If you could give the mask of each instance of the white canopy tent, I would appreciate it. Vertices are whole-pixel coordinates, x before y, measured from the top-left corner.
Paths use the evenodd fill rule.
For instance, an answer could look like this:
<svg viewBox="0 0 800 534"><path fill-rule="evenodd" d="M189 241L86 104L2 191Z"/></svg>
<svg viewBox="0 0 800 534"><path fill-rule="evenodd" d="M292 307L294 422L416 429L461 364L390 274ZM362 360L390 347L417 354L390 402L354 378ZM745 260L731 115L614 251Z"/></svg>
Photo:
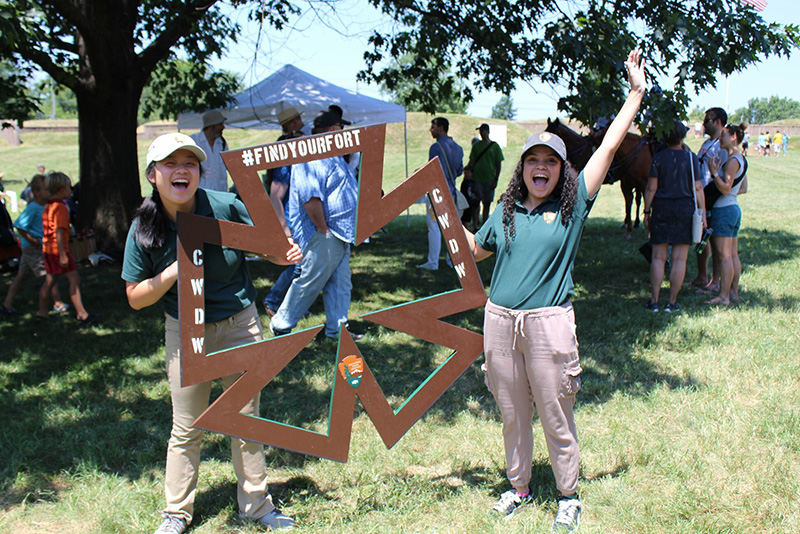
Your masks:
<svg viewBox="0 0 800 534"><path fill-rule="evenodd" d="M400 122L404 123L405 164L406 176L408 176L408 157L405 107L353 92L316 77L292 65L286 65L257 84L234 96L235 104L221 110L226 118L226 127L248 129L281 129L276 116L282 111L293 106L300 113L308 131L316 114L334 103L343 109L343 119L353 123L347 128L368 126L378 124ZM178 130L200 130L202 126L202 113L183 113L178 116Z"/></svg>
<svg viewBox="0 0 800 534"><path fill-rule="evenodd" d="M294 107L300 112L305 123L310 124L317 113L332 104L340 106L344 110L343 118L358 126L407 121L404 106L386 102L350 91L325 81L291 65L286 65L257 84L236 95L234 104L222 110L227 119L225 126L235 128L262 129L280 129L277 119L278 113L290 107ZM178 115L178 129L200 130L202 125L202 113L186 113Z"/></svg>

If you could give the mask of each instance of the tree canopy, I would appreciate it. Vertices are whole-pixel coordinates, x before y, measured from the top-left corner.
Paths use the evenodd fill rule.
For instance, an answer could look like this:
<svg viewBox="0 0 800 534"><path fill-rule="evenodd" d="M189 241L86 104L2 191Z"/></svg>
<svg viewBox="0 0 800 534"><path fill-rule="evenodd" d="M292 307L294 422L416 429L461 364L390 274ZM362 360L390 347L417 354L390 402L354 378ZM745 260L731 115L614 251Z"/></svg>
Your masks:
<svg viewBox="0 0 800 534"><path fill-rule="evenodd" d="M513 99L508 95L503 95L492 109L491 114L491 118L513 121L517 112L513 105Z"/></svg>
<svg viewBox="0 0 800 534"><path fill-rule="evenodd" d="M586 125L615 112L625 95L624 60L631 47L640 46L653 73L674 75L675 88L649 94L645 102L653 119L672 120L675 114L684 115L690 87L700 91L714 85L720 74L728 75L770 54L787 55L800 45L798 26L766 23L752 8L730 0L367 0L396 22L389 30L374 30L360 78L393 89L405 78L415 81L420 108L433 113L441 102L437 89L452 89L465 82L462 96L467 103L471 100L470 86L509 94L518 79L565 85L569 95L559 100L558 107ZM141 200L135 131L140 99L149 79L159 82L153 93L173 96L188 86L178 104L200 111L224 103L231 79L213 75L207 84L199 83L211 58L222 56L229 41L235 41L242 29L218 8L219 0L0 0L0 62L0 100L7 119L30 104L22 87L28 74L36 67L75 93L79 122L81 199L80 226L93 226L102 246L121 247L135 208ZM232 7L246 10L268 28L280 28L300 13L302 4L288 0L227 0ZM393 69L391 60L409 55L411 63ZM309 0L307 10L317 7Z"/></svg>
<svg viewBox="0 0 800 534"><path fill-rule="evenodd" d="M431 59L422 62L426 71L436 72L436 77L432 86L420 84L425 77L417 67L415 58L409 53L401 57L393 60L386 70L388 74L381 83L381 91L388 95L391 102L405 106L408 111L427 111L433 114L440 113L451 113L462 114L467 112L468 103L464 96L466 87L463 81L454 77L450 72L450 65L442 65Z"/></svg>
<svg viewBox="0 0 800 534"><path fill-rule="evenodd" d="M800 102L787 98L775 96L767 98L750 99L747 106L739 109L729 115L731 121L738 121L756 124L764 124L785 119L800 118Z"/></svg>
<svg viewBox="0 0 800 534"><path fill-rule="evenodd" d="M375 31L370 39L374 49L365 54L367 67L361 74L362 79L383 82L396 73L375 69L385 58L410 53L418 62L411 67L419 70L421 84L430 85L432 73L425 70L423 62L433 58L453 66L457 77L472 80L478 89L492 89L508 95L518 79L565 85L569 95L558 100L558 108L584 124L593 124L597 117L610 116L617 111L625 95L624 59L631 48L641 47L652 73L674 76L674 86L647 100L644 105L660 112L652 114L677 113L684 116L690 90L701 91L714 86L720 74L727 75L738 71L768 55L788 55L800 45L798 26L766 23L755 10L737 1L719 0L595 0L582 1L516 0L497 0L490 2L447 0L368 0L404 26L391 35Z"/></svg>

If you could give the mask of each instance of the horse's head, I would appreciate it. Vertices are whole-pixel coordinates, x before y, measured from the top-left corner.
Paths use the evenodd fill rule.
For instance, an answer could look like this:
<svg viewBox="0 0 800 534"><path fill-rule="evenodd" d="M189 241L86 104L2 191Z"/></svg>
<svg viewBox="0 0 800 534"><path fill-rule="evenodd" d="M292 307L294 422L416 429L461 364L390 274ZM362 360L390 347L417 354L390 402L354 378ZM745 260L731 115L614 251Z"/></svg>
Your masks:
<svg viewBox="0 0 800 534"><path fill-rule="evenodd" d="M568 159L573 166L580 170L582 170L591 155L592 151L587 139L564 124L557 118L551 121L548 117L546 131L558 135L564 142L566 146Z"/></svg>

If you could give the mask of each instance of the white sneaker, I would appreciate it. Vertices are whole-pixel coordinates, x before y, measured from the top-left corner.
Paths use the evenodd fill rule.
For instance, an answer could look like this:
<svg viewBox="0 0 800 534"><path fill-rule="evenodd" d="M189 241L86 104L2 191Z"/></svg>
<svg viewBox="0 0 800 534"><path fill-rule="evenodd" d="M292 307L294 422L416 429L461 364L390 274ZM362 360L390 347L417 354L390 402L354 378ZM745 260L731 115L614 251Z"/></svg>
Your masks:
<svg viewBox="0 0 800 534"><path fill-rule="evenodd" d="M163 513L164 518L161 524L154 534L181 534L187 529L187 523L183 518L177 515Z"/></svg>
<svg viewBox="0 0 800 534"><path fill-rule="evenodd" d="M286 530L295 529L296 523L294 519L284 514L276 508L276 509L256 520L255 521L268 530L273 530L284 529ZM246 518L241 512L239 517Z"/></svg>
<svg viewBox="0 0 800 534"><path fill-rule="evenodd" d="M582 506L577 494L571 497L560 497L558 501L558 511L555 518L552 529L553 534L571 533L577 531L579 524Z"/></svg>
<svg viewBox="0 0 800 534"><path fill-rule="evenodd" d="M417 268L431 271L435 271L438 270L438 265L433 264L429 263L426 262L426 263L418 265L417 264Z"/></svg>
<svg viewBox="0 0 800 534"><path fill-rule="evenodd" d="M530 490L525 497L520 497L514 488L501 495L500 499L492 506L492 511L504 518L508 518L520 511L522 507L531 501L531 495Z"/></svg>

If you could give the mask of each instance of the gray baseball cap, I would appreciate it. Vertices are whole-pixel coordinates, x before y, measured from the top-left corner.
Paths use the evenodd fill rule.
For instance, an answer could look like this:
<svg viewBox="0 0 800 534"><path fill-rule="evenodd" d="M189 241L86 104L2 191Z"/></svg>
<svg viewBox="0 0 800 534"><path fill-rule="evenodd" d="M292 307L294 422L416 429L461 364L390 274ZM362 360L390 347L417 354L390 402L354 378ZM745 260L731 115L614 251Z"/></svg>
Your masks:
<svg viewBox="0 0 800 534"><path fill-rule="evenodd" d="M547 146L557 153L563 161L567 159L567 152L566 147L562 139L558 136L549 132L542 132L531 136L526 141L521 153L521 159L525 155L528 150L536 146L542 145Z"/></svg>

